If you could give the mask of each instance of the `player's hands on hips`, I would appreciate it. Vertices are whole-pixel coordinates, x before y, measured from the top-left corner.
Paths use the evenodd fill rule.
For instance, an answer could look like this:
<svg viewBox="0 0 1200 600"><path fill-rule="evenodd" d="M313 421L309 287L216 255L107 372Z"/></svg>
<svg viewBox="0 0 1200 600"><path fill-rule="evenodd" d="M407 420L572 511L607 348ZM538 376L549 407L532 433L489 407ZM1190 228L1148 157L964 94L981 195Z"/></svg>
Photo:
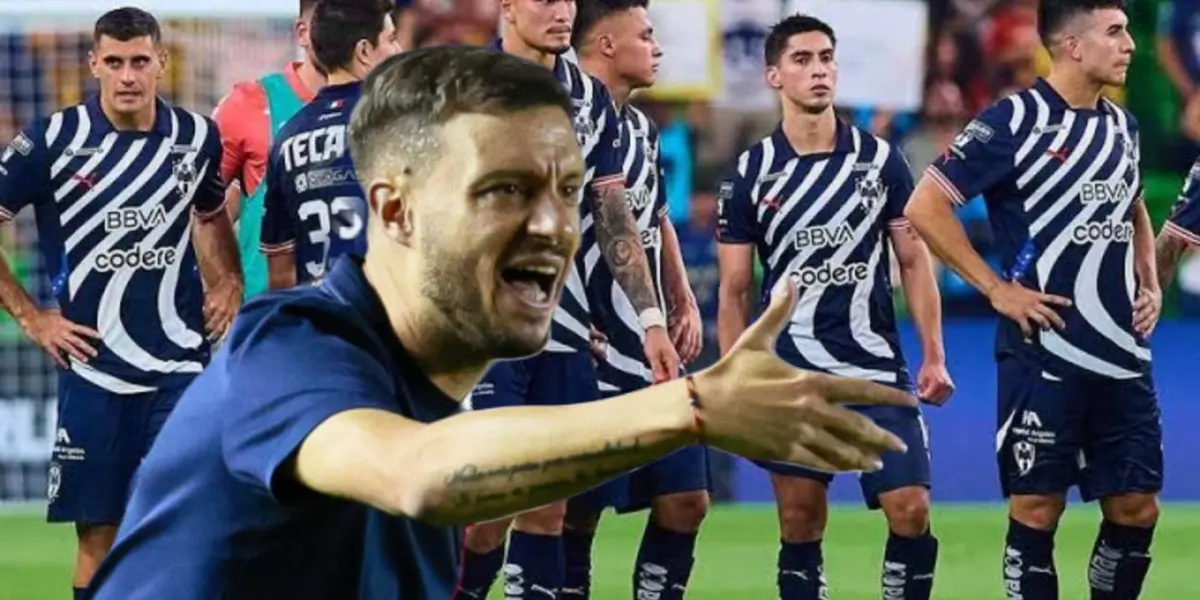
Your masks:
<svg viewBox="0 0 1200 600"><path fill-rule="evenodd" d="M918 397L922 402L936 406L942 406L948 401L955 390L955 386L943 361L930 361L922 364L917 377L917 389Z"/></svg>
<svg viewBox="0 0 1200 600"><path fill-rule="evenodd" d="M21 324L28 336L49 354L52 359L62 368L69 368L68 356L82 362L86 362L97 355L97 349L84 338L101 339L99 332L93 329L73 322L63 317L58 309L37 310Z"/></svg>
<svg viewBox="0 0 1200 600"><path fill-rule="evenodd" d="M645 333L644 348L645 355L652 369L655 384L673 379L678 376L680 368L680 360L665 328L656 326L648 328Z"/></svg>
<svg viewBox="0 0 1200 600"><path fill-rule="evenodd" d="M1133 323L1135 331L1144 338L1148 338L1155 328L1161 314L1162 302L1161 290L1142 286L1139 290L1133 306Z"/></svg>
<svg viewBox="0 0 1200 600"><path fill-rule="evenodd" d="M243 300L243 289L241 283L230 277L226 277L206 291L204 308L205 324L206 329L209 333L209 340L214 342L223 338L227 332Z"/></svg>
<svg viewBox="0 0 1200 600"><path fill-rule="evenodd" d="M1025 339L1031 339L1034 326L1046 331L1053 327L1062 331L1066 325L1063 319L1058 315L1055 307L1071 307L1071 301L1064 297L1042 293L1028 288L1016 282L1004 281L990 292L989 297L992 307L999 313L1017 323Z"/></svg>
<svg viewBox="0 0 1200 600"><path fill-rule="evenodd" d="M680 360L685 364L689 364L696 359L702 348L702 321L694 298L689 297L686 301L674 304L668 317L668 327L672 341L678 352Z"/></svg>
<svg viewBox="0 0 1200 600"><path fill-rule="evenodd" d="M730 350L717 364L694 375L698 403L697 416L707 441L712 445L749 458L783 461L826 471L875 470L881 467L881 454L887 451L907 451L902 441L867 418L837 404L874 404L916 407L916 399L901 391L862 379L826 375L795 368L778 357L774 349L777 337L793 312L797 293L793 283L786 277L775 290L769 306L758 320L747 329Z"/></svg>
<svg viewBox="0 0 1200 600"><path fill-rule="evenodd" d="M595 361L600 362L605 360L607 356L608 341L607 336L593 325L589 325L589 337L590 351L592 356Z"/></svg>

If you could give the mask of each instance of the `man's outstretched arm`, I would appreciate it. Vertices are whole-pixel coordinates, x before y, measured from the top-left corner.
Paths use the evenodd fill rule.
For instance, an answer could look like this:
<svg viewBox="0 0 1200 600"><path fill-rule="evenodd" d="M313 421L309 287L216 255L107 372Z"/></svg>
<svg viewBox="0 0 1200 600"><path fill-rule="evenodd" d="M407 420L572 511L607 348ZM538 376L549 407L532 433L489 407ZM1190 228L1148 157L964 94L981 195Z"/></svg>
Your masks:
<svg viewBox="0 0 1200 600"><path fill-rule="evenodd" d="M795 305L795 289L787 288L718 365L694 375L692 382L677 380L605 401L558 407L514 407L467 413L426 425L377 409L357 409L338 413L318 425L300 445L293 474L305 486L328 495L353 499L392 513L440 524L464 524L494 519L571 496L697 440L701 432L711 445L748 457L784 460L832 471L879 468L879 454L887 449L903 449L903 444L868 419L831 403L852 402L916 405L913 397L868 381L806 373L788 366L772 352L773 343Z"/></svg>

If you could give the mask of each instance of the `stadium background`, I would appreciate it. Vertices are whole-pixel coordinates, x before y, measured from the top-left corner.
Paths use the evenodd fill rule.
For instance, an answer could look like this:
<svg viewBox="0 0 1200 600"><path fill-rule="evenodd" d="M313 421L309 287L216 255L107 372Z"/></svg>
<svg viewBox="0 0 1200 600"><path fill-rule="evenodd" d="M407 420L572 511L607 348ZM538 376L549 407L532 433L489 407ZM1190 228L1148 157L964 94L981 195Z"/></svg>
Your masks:
<svg viewBox="0 0 1200 600"><path fill-rule="evenodd" d="M661 126L672 216L684 242L690 274L705 316L709 361L715 350L716 271L713 236L716 179L739 149L768 132L779 114L774 98L761 84L761 47L766 25L799 9L827 18L838 29L842 116L902 146L917 175L977 110L1046 71L1047 58L1037 41L1032 0L656 0L651 8L666 55L659 89L638 98ZM939 268L945 311L946 350L959 390L949 407L927 411L932 438L937 527L944 546L936 598L998 598L997 552L1003 535L1003 509L996 506L991 312L986 302L954 275ZM46 489L46 462L54 437L55 370L4 313L0 317L0 600L62 597L70 564L71 533L39 522ZM1200 326L1200 259L1189 255L1167 296L1165 317L1153 339L1166 436L1168 502L1146 598L1200 598L1194 568L1200 561L1200 511L1189 504L1200 500L1200 439L1190 433L1200 418L1190 370ZM255 78L295 57L290 25L297 0L210 0L194 3L148 0L138 3L161 17L172 62L161 91L171 101L207 113L235 81ZM1157 227L1165 217L1194 158L1200 133L1200 102L1181 94L1161 56L1168 46L1178 50L1187 66L1200 63L1200 0L1131 0L1129 11L1138 51L1127 86L1108 93L1131 109L1141 122L1146 199ZM35 118L79 101L96 90L87 68L91 23L103 11L121 4L102 0L0 0L0 145ZM775 535L769 483L761 472L729 457L719 456L719 501L702 536L692 598L760 598L772 596ZM859 507L854 479L844 478L833 485L834 499L845 502L833 515L827 551L830 579L840 598L878 597L875 570L880 558L882 523ZM396 11L405 46L485 42L496 35L497 0L411 0ZM641 519L613 519L600 539L597 560L598 598L628 597L628 570ZM42 301L49 300L30 210L0 230L0 246L20 280ZM1091 512L1068 518L1060 536L1065 599L1083 597L1081 572L1093 535ZM984 206L977 199L961 212L974 243L985 256L992 256ZM910 361L920 360L915 334L906 323L903 334Z"/></svg>

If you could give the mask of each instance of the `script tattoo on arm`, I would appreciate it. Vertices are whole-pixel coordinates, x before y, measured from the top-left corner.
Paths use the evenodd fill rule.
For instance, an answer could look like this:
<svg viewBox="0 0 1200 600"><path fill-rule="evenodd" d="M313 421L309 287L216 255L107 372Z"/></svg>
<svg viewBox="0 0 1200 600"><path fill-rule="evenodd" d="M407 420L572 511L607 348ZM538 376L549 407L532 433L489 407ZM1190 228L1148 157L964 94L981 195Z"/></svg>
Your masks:
<svg viewBox="0 0 1200 600"><path fill-rule="evenodd" d="M506 507L518 503L536 506L564 498L603 481L629 469L631 464L644 455L645 449L638 438L620 440L609 440L595 450L560 456L545 460L495 466L482 467L476 464L464 464L447 477L445 487L461 507L475 509L485 509L490 506Z"/></svg>
<svg viewBox="0 0 1200 600"><path fill-rule="evenodd" d="M615 279L639 313L658 306L645 254L642 250L637 224L626 202L623 184L619 181L600 185L589 191L597 239L602 254Z"/></svg>

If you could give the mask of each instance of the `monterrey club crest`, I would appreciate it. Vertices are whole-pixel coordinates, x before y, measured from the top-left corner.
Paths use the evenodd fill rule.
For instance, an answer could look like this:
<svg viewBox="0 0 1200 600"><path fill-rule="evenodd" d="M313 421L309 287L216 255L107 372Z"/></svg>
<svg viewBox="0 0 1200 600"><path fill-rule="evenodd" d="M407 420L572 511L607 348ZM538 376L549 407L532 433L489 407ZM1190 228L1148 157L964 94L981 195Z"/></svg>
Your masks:
<svg viewBox="0 0 1200 600"><path fill-rule="evenodd" d="M194 164L186 159L181 159L175 163L172 172L174 178L176 182L176 189L180 195L185 198L189 197L195 186L197 178L197 173Z"/></svg>
<svg viewBox="0 0 1200 600"><path fill-rule="evenodd" d="M878 211L885 200L887 189L878 178L862 177L856 183L856 190L855 195L859 198L862 208L868 213L873 213Z"/></svg>

